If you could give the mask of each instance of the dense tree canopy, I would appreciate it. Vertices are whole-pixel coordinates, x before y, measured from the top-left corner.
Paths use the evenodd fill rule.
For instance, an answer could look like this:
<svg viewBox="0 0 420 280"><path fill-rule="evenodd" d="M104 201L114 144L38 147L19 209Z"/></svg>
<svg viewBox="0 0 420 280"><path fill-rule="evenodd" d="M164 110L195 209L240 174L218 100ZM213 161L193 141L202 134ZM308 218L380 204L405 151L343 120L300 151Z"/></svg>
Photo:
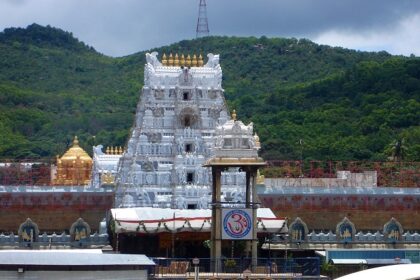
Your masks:
<svg viewBox="0 0 420 280"><path fill-rule="evenodd" d="M420 160L420 58L392 56L384 52L374 53L356 51L319 45L305 39L213 37L199 39L184 41L168 46L152 50L161 53L220 53L224 76L223 85L229 108L237 110L239 118L247 122L253 121L262 143L262 155L268 159L331 159L385 160L389 157L396 157L396 150L407 160ZM111 58L98 53L92 48L74 38L72 34L55 28L33 24L25 29L12 28L0 33L0 158L44 158L63 153L74 135L78 135L84 148L90 152L90 145L101 143L105 145L124 145L133 122L135 110L143 80L143 66L145 62L145 51L121 58Z"/></svg>

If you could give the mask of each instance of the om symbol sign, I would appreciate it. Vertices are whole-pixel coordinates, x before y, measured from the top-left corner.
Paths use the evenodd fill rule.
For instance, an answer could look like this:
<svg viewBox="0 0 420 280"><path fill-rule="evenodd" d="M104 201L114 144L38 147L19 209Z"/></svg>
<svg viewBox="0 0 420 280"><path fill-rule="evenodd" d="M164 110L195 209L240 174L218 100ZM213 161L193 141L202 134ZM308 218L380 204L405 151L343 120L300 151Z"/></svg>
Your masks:
<svg viewBox="0 0 420 280"><path fill-rule="evenodd" d="M250 215L246 211L239 209L235 209L237 210L232 210L226 213L223 222L223 228L226 234L232 238L239 239L245 237L250 231L252 227L252 221Z"/></svg>

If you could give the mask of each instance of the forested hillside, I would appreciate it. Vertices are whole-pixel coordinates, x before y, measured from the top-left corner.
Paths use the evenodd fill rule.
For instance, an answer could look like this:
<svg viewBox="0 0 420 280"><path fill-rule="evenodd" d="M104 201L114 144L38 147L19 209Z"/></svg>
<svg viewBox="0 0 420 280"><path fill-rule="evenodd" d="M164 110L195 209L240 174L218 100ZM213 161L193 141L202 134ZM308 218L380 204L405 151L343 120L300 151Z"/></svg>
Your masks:
<svg viewBox="0 0 420 280"><path fill-rule="evenodd" d="M239 118L247 122L253 121L262 143L262 155L268 159L334 159L385 160L393 154L408 160L420 160L420 59L416 57L395 57L384 52L370 53L318 45L308 40L286 39L219 37L209 37L185 41L152 50L161 53L220 53L224 76L223 85L229 107L237 110ZM143 80L143 68L145 61L145 51L119 58L106 57L74 38L72 34L55 28L33 24L25 29L12 28L0 33L0 158L44 158L63 153L74 135L78 135L83 145L89 153L91 144L124 145L133 122L135 110Z"/></svg>

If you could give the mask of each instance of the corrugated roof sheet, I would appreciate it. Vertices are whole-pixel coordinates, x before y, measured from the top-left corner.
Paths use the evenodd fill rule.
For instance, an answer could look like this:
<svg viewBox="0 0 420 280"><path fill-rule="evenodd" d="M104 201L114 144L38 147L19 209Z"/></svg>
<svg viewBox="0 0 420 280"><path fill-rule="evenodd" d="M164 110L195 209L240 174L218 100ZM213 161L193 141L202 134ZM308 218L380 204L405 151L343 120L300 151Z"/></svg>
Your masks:
<svg viewBox="0 0 420 280"><path fill-rule="evenodd" d="M91 250L88 249L84 250L0 250L0 266L11 265L23 265L46 266L96 266L100 265L121 266L131 266L135 265L140 266L148 266L155 265L154 262L144 255L136 254L110 254L104 253L100 250Z"/></svg>

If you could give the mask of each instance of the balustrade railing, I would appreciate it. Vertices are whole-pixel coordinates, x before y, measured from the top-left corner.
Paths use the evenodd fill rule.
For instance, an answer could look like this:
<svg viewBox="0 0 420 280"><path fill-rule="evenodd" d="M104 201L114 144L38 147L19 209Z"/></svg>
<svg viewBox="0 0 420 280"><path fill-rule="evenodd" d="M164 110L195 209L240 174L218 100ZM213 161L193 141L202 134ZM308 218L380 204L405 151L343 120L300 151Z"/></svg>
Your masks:
<svg viewBox="0 0 420 280"><path fill-rule="evenodd" d="M288 277L301 276L307 279L319 279L320 273L320 259L317 257L310 257L306 258L258 258L256 262L252 262L252 258L222 258L214 260L207 258L200 258L198 266L200 277L226 277L231 278L231 276L237 279L244 278L254 278L262 275L280 277ZM152 273L154 277L161 277L182 278L194 275L194 266L191 259L187 258L152 258L156 265L154 272Z"/></svg>

